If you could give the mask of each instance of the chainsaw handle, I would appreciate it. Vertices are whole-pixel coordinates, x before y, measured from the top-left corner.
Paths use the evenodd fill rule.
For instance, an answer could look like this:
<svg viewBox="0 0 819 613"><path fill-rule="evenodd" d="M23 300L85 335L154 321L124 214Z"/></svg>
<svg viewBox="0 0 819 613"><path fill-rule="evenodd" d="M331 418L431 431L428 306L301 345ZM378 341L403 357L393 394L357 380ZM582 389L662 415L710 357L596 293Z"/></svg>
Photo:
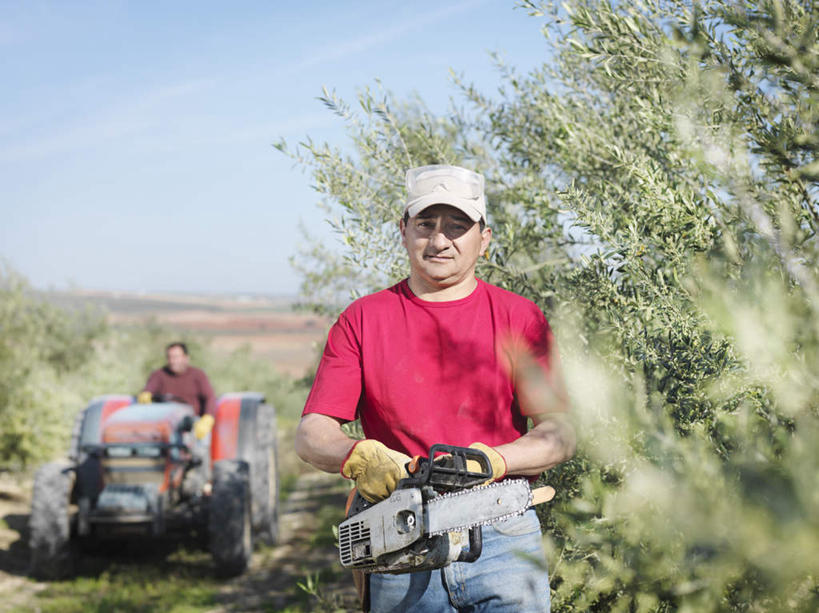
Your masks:
<svg viewBox="0 0 819 613"><path fill-rule="evenodd" d="M484 452L479 449L440 444L435 444L430 449L428 457L416 456L406 463L405 467L410 476L399 483L398 488L430 486L438 492L447 492L460 490L484 483L492 478L492 469L488 458ZM474 462L480 467L478 471L469 470L468 465L469 460Z"/></svg>
<svg viewBox="0 0 819 613"><path fill-rule="evenodd" d="M461 550L459 557L454 561L462 562L466 562L470 563L475 561L480 557L482 550L482 530L481 526L475 526L469 529L469 550Z"/></svg>

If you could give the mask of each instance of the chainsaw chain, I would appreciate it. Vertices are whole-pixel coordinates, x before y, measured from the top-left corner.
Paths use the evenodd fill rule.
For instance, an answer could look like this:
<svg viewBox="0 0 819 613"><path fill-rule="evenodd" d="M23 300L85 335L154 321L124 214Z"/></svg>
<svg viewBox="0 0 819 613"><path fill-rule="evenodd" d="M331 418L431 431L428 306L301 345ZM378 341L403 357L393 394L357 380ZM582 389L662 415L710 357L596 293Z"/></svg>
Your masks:
<svg viewBox="0 0 819 613"><path fill-rule="evenodd" d="M527 479L517 479L513 480L507 480L473 487L468 489L452 492L443 493L429 500L427 503L428 508L444 504L449 500L480 490L487 490L518 482L525 482L528 488L529 485ZM466 530L478 526L486 526L501 521L522 515L531 505L533 497L532 493L530 489L527 503L518 511L511 512L498 517L464 526L452 527L445 530L435 531L429 533L430 536L434 536L446 534L456 531Z"/></svg>

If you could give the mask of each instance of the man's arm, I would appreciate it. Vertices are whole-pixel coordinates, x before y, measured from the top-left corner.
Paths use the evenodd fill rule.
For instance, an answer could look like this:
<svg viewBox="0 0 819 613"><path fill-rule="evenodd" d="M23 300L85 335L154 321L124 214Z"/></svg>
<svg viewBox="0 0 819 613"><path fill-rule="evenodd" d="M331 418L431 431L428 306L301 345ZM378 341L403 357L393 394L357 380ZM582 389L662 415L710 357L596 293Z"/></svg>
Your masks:
<svg viewBox="0 0 819 613"><path fill-rule="evenodd" d="M508 475L518 475L535 476L571 458L575 452L576 439L574 431L567 414L552 414L533 416L534 428L513 442L497 446L493 448L505 458Z"/></svg>
<svg viewBox="0 0 819 613"><path fill-rule="evenodd" d="M406 466L410 461L410 457L400 452L390 449L380 442L374 439L355 440L347 436L341 429L342 420L321 414L308 414L303 416L297 430L295 445L299 457L316 467L327 472L340 472L344 477L354 480L359 493L368 501L374 502L387 498L396 487L400 480L408 476Z"/></svg>
<svg viewBox="0 0 819 613"><path fill-rule="evenodd" d="M201 375L200 382L202 401L202 415L215 415L215 403L216 401L214 392L211 384L207 376L204 371L200 371Z"/></svg>
<svg viewBox="0 0 819 613"><path fill-rule="evenodd" d="M509 474L536 475L573 457L577 440L569 416L569 401L561 366L555 345L551 343L548 364L546 371L533 356L522 356L517 365L516 375L518 400L522 414L532 419L533 428L516 441L496 448L506 459Z"/></svg>
<svg viewBox="0 0 819 613"><path fill-rule="evenodd" d="M516 394L521 414L533 420L533 428L513 442L497 446L493 449L501 454L506 464L506 474L515 475L535 476L569 459L574 455L576 444L576 435L569 416L569 400L556 345L550 341L544 359L538 359L528 350L518 350L512 363L513 376L516 382Z"/></svg>
<svg viewBox="0 0 819 613"><path fill-rule="evenodd" d="M343 421L339 419L318 413L311 413L303 416L297 428L295 439L295 447L297 455L304 461L323 471L338 473L341 469L342 464L349 454L356 441L345 434L341 428Z"/></svg>

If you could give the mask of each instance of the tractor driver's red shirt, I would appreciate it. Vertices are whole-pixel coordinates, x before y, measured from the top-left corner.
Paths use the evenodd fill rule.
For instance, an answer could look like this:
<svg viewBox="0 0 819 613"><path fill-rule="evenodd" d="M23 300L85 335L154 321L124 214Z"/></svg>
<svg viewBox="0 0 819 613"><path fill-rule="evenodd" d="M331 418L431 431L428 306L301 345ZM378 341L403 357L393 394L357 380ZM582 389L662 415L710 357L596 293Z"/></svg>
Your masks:
<svg viewBox="0 0 819 613"><path fill-rule="evenodd" d="M215 396L211 385L205 373L200 369L190 366L181 374L174 373L166 366L152 372L143 390L156 394L168 394L176 396L187 404L191 406L201 415L214 413L215 405Z"/></svg>
<svg viewBox="0 0 819 613"><path fill-rule="evenodd" d="M467 446L477 440L491 446L512 442L526 432L527 424L516 399L516 389L502 350L509 342L520 341L545 369L553 336L541 309L527 299L479 280L477 287L467 298L445 302L428 302L415 297L405 280L392 287L352 302L331 328L316 376L303 413L319 413L349 421L360 417L365 435L408 455L426 455L433 443Z"/></svg>

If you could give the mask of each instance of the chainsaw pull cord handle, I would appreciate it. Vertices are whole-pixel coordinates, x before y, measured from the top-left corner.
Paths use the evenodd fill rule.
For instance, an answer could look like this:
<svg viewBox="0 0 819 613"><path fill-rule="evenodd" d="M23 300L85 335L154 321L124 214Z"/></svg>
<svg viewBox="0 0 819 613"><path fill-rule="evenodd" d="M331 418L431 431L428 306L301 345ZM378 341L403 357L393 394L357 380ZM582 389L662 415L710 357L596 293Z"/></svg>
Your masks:
<svg viewBox="0 0 819 613"><path fill-rule="evenodd" d="M421 467L421 462L422 456L418 455L414 455L411 459L406 465L407 472L411 475L415 475L419 471Z"/></svg>

